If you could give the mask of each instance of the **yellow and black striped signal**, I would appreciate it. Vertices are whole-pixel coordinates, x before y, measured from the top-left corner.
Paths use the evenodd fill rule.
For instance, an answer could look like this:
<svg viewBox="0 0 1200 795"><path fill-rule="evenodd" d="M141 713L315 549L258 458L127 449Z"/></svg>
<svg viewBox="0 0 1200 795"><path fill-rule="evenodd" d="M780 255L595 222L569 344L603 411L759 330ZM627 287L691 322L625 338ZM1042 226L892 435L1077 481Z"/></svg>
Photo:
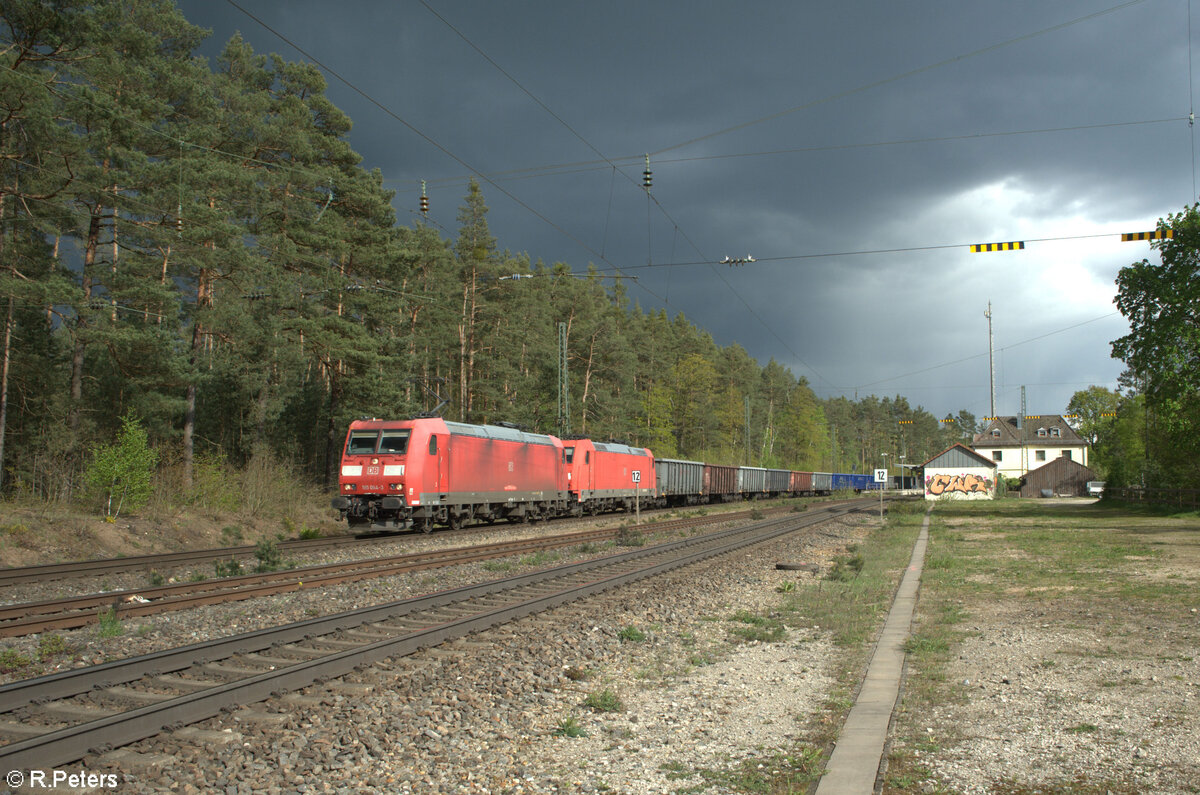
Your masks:
<svg viewBox="0 0 1200 795"><path fill-rule="evenodd" d="M1121 237L1122 242L1173 239L1173 229L1162 229L1149 232L1123 233Z"/></svg>
<svg viewBox="0 0 1200 795"><path fill-rule="evenodd" d="M1024 241L1013 241L1007 242L980 244L974 244L970 246L970 250L974 253L999 251L1022 250L1026 247Z"/></svg>

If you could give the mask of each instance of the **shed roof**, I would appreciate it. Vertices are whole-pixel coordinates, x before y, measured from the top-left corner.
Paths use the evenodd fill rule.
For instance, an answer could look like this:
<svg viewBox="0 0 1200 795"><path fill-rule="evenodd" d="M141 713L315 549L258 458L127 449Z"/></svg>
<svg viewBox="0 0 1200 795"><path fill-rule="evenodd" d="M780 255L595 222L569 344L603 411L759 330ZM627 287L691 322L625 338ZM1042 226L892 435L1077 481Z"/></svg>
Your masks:
<svg viewBox="0 0 1200 795"><path fill-rule="evenodd" d="M960 443L957 443L926 461L922 466L926 468L983 467L994 469L996 465L994 461L975 452Z"/></svg>
<svg viewBox="0 0 1200 795"><path fill-rule="evenodd" d="M1086 446L1087 442L1079 436L1062 415L1050 414L1046 415L1028 415L1023 418L1022 427L1018 428L1018 416L1003 416L994 418L983 432L974 436L972 442L972 447L997 447L1034 445L1051 443L1060 446ZM1058 436L1052 436L1053 429L1058 429ZM1038 435L1041 430L1045 435Z"/></svg>

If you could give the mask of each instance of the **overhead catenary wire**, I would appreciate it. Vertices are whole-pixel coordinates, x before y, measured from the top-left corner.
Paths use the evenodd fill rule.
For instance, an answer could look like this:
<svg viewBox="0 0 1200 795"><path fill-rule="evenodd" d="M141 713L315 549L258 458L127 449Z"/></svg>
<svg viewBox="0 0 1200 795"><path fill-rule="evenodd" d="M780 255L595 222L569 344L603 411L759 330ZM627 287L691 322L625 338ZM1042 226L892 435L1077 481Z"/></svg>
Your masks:
<svg viewBox="0 0 1200 795"><path fill-rule="evenodd" d="M1039 135L1187 122L1191 121L1188 115L1161 118L1114 122L1108 122L940 136L929 136L891 140L790 147L762 150L673 157L655 157L655 164L668 165L737 159L772 157L783 155L814 153L977 140L996 138ZM597 171L619 164L632 169L644 155L627 155L605 160L577 161L533 166L487 173L492 179L510 181L548 177L566 176ZM429 181L442 188L464 184L470 177L465 174ZM407 185L412 181L384 179L384 183Z"/></svg>
<svg viewBox="0 0 1200 795"><path fill-rule="evenodd" d="M944 362L853 387L853 389L865 389L889 382L977 359L988 356L987 350L976 354ZM1031 337L996 349L997 353L1009 350L1053 336L1120 315L1119 311L1110 313Z"/></svg>
<svg viewBox="0 0 1200 795"><path fill-rule="evenodd" d="M982 47L975 50L839 92L805 103L662 148L649 154L656 156L767 122L807 109L893 83L1010 46L1014 44L1061 30L1146 2L1146 0L1129 0L1124 3L1045 28Z"/></svg>
<svg viewBox="0 0 1200 795"><path fill-rule="evenodd" d="M423 6L540 107L563 126L592 151L598 155L614 170L631 181L635 181L559 115L446 19L431 8L424 0L420 0ZM645 167L642 173L641 187L647 195L647 267L653 267L653 229L651 215L651 201L672 224L678 234L680 226L670 215L652 191L652 172L650 166L650 156L647 152L644 156ZM809 370L821 381L828 383L821 374L803 360L792 348L718 271L713 270L726 287L746 308L757 321L802 365ZM684 237L702 257L698 248L685 233ZM670 305L666 298L654 295L666 305ZM622 270L620 266L614 266L619 274ZM234 0L226 0L236 6Z"/></svg>
<svg viewBox="0 0 1200 795"><path fill-rule="evenodd" d="M842 257L863 256L960 249L970 249L971 243L953 243L889 248L830 251L815 253L801 253L771 256L755 256L753 264L764 264L770 262L778 262ZM1113 232L1033 238L1025 238L1023 242L1034 243L1119 237L1123 233ZM673 267L682 267L719 264L707 259L689 261L661 263L652 266L656 268ZM626 270L634 270L651 266L632 265L623 267Z"/></svg>
<svg viewBox="0 0 1200 795"><path fill-rule="evenodd" d="M620 267L603 257L592 247L578 237L562 227L474 167L431 136L421 130L312 54L233 0L225 0L229 4L302 55L324 71L391 118L395 120L432 146L491 186L522 208L584 249L619 271ZM639 282L639 287L653 297L661 301L662 297Z"/></svg>

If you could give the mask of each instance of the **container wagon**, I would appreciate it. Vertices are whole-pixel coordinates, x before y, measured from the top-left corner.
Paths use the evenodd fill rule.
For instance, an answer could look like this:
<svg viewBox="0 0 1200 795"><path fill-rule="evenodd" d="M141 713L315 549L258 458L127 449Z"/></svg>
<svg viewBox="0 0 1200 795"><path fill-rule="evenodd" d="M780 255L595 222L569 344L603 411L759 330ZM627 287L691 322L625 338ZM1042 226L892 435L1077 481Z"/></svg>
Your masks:
<svg viewBox="0 0 1200 795"><path fill-rule="evenodd" d="M766 491L772 496L779 496L787 494L791 489L791 472L787 470L769 469L766 472Z"/></svg>
<svg viewBox="0 0 1200 795"><path fill-rule="evenodd" d="M704 489L704 480L705 466L702 462L667 459L655 459L654 464L657 489L657 502L663 506L671 506L701 502Z"/></svg>
<svg viewBox="0 0 1200 795"><path fill-rule="evenodd" d="M752 467L738 467L738 491L744 499L759 499L766 495L767 489L767 469Z"/></svg>
<svg viewBox="0 0 1200 795"><path fill-rule="evenodd" d="M790 489L791 493L799 495L804 494L811 494L813 491L813 473L793 471L791 473L791 480Z"/></svg>
<svg viewBox="0 0 1200 795"><path fill-rule="evenodd" d="M737 499L739 494L738 481L738 468L731 466L704 464L703 476L702 495L704 502L725 502Z"/></svg>

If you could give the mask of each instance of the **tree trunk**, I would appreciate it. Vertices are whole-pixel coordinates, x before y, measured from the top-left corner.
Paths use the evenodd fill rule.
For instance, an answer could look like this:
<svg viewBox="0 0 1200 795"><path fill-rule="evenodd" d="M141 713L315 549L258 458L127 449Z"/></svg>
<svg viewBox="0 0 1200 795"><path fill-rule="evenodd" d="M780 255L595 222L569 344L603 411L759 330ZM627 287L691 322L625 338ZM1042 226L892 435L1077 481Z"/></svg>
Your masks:
<svg viewBox="0 0 1200 795"><path fill-rule="evenodd" d="M82 279L83 303L76 323L74 348L72 356L71 383L70 390L71 404L68 421L68 426L73 438L78 434L82 409L82 388L84 359L86 346L85 337L86 322L82 314L91 298L92 288L91 274L94 267L100 228L101 207L97 206L91 215L85 247Z"/></svg>
<svg viewBox="0 0 1200 795"><path fill-rule="evenodd" d="M4 473L4 454L7 414L7 402L8 380L11 351L11 335L13 319L14 298L10 296L8 302L4 331L3 354L3 361L0 367L0 493L2 493Z"/></svg>

